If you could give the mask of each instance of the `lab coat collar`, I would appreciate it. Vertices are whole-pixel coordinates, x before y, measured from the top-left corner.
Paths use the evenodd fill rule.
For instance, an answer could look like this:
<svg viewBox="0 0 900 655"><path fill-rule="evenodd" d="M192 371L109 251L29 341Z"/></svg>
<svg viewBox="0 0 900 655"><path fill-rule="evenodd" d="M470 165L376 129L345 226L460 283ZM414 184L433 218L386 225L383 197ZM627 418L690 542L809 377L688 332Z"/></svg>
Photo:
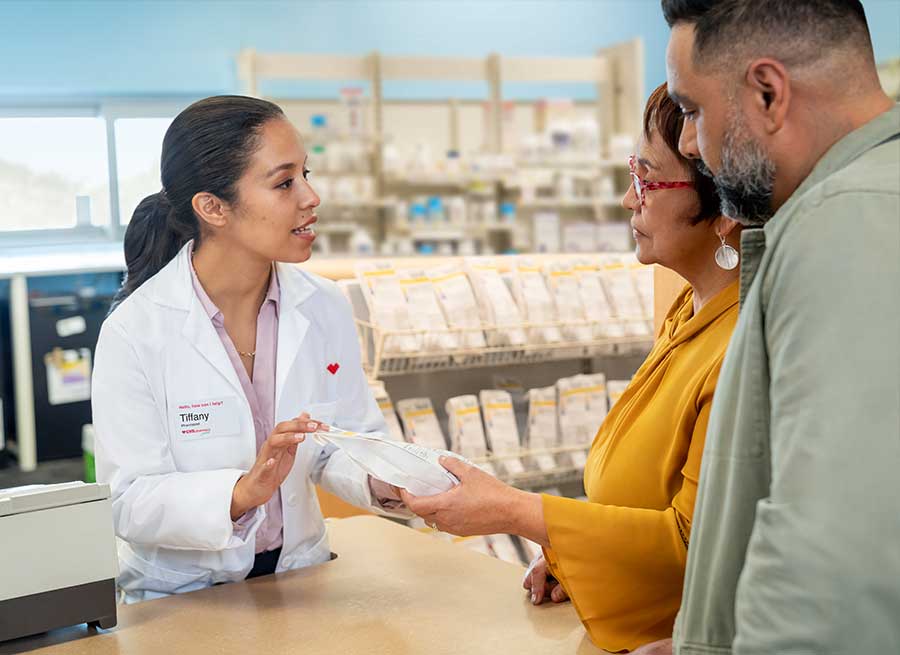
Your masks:
<svg viewBox="0 0 900 655"><path fill-rule="evenodd" d="M189 241L181 250L148 284L148 294L155 303L189 312L197 299L192 287L190 257L193 250L193 241ZM276 262L275 266L280 290L280 306L284 308L298 307L316 292L317 287L309 280L307 275L294 265Z"/></svg>
<svg viewBox="0 0 900 655"><path fill-rule="evenodd" d="M154 277L148 290L150 297L159 304L188 312L181 333L233 387L243 398L243 390L234 368L202 303L193 290L190 259L193 243L189 241L173 260ZM288 375L299 352L311 321L300 306L316 292L317 288L305 273L292 264L276 263L276 272L281 293L280 302L276 372L276 399L280 398Z"/></svg>

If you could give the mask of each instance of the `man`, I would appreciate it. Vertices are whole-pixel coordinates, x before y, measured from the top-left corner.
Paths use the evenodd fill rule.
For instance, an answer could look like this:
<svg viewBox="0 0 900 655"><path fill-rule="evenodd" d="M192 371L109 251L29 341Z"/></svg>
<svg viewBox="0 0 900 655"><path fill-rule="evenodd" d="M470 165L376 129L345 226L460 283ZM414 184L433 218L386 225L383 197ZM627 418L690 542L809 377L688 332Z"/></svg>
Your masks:
<svg viewBox="0 0 900 655"><path fill-rule="evenodd" d="M674 651L683 654L900 654L900 109L880 89L864 9L858 0L661 0L672 33L667 53L668 89L687 117L679 149L687 156L702 159L721 191L724 213L749 225L742 237L741 314L719 380L705 450L688 559L682 607L675 628Z"/></svg>

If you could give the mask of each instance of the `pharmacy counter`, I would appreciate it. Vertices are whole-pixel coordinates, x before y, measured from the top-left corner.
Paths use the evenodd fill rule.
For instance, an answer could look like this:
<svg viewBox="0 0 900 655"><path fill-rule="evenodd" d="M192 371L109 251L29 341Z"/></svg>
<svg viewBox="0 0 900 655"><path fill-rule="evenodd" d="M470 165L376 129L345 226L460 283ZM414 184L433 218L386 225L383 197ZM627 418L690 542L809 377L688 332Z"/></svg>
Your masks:
<svg viewBox="0 0 900 655"><path fill-rule="evenodd" d="M469 653L535 655L602 653L590 643L571 604L531 606L521 585L523 569L375 516L362 516L329 521L331 548L339 557L322 565L119 608L118 628L99 632L81 626L0 644L0 654L32 652L50 655L105 655L248 654L252 653L326 655L361 653L399 655Z"/></svg>

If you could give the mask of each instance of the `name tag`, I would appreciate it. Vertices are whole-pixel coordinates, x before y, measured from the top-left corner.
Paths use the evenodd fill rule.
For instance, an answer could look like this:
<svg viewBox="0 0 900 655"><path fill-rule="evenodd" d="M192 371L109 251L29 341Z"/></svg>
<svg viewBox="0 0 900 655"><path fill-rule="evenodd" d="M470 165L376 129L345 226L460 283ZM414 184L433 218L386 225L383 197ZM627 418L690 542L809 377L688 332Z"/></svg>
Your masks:
<svg viewBox="0 0 900 655"><path fill-rule="evenodd" d="M213 437L221 437L238 435L241 430L240 417L237 400L232 398L216 399L178 403L174 409L174 417L179 437L186 439L197 439Z"/></svg>

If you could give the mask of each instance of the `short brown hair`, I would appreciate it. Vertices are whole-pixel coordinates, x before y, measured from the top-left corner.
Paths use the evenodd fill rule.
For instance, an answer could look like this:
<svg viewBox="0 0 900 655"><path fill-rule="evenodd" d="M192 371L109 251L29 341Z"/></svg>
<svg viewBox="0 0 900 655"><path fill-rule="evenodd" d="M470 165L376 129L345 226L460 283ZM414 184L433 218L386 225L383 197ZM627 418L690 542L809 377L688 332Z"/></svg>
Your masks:
<svg viewBox="0 0 900 655"><path fill-rule="evenodd" d="M692 224L697 224L704 220L711 221L719 216L721 203L713 179L701 173L696 161L684 157L679 151L678 145L682 130L684 118L680 108L668 95L667 84L663 83L653 91L646 104L643 119L643 128L644 138L649 140L654 130L660 135L668 148L690 169L693 182L700 201L700 211L691 220Z"/></svg>

